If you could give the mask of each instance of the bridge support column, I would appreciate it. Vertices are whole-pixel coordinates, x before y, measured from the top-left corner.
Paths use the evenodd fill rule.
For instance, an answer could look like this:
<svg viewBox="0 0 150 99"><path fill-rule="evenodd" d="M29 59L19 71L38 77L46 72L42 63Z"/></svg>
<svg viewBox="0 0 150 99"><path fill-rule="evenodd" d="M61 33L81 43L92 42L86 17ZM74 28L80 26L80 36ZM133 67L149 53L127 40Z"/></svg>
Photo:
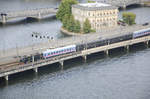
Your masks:
<svg viewBox="0 0 150 99"><path fill-rule="evenodd" d="M128 53L129 51L129 45L128 45L126 47L125 45L125 49L127 50Z"/></svg>
<svg viewBox="0 0 150 99"><path fill-rule="evenodd" d="M146 41L145 43L146 47L149 47L149 41Z"/></svg>
<svg viewBox="0 0 150 99"><path fill-rule="evenodd" d="M61 61L59 62L61 66L61 70L63 70L64 66L64 61Z"/></svg>
<svg viewBox="0 0 150 99"><path fill-rule="evenodd" d="M38 73L38 67L32 69L36 72L34 73Z"/></svg>
<svg viewBox="0 0 150 99"><path fill-rule="evenodd" d="M38 13L38 19L41 19L41 13Z"/></svg>
<svg viewBox="0 0 150 99"><path fill-rule="evenodd" d="M107 57L109 54L109 50L106 50L105 53Z"/></svg>
<svg viewBox="0 0 150 99"><path fill-rule="evenodd" d="M5 24L6 22L6 16L5 15L1 15L2 19L2 23Z"/></svg>
<svg viewBox="0 0 150 99"><path fill-rule="evenodd" d="M7 82L9 80L9 76L8 75L4 77Z"/></svg>
<svg viewBox="0 0 150 99"><path fill-rule="evenodd" d="M84 60L85 63L87 59L87 55L83 55L85 56L82 56Z"/></svg>

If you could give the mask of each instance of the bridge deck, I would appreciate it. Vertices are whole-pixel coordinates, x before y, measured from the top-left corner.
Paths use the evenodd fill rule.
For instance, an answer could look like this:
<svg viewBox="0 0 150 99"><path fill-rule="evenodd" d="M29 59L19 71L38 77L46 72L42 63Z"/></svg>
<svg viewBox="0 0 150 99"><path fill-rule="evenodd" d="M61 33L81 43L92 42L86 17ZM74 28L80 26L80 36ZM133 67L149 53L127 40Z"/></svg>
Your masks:
<svg viewBox="0 0 150 99"><path fill-rule="evenodd" d="M12 67L0 72L0 77L2 77L12 74L28 70L44 66L50 64L52 64L58 62L63 61L77 57L81 56L85 56L93 53L104 51L116 48L125 46L134 44L142 42L145 42L150 40L150 36L145 36L147 37L143 37L139 38L126 41L121 42L108 45L94 48L89 49L81 51L82 52L77 52L69 54L67 54L65 55L52 58L38 61L36 62L23 65L17 65L14 67Z"/></svg>
<svg viewBox="0 0 150 99"><path fill-rule="evenodd" d="M55 15L57 11L57 9L55 8L42 8L40 9L33 9L21 11L17 11L9 12L10 11L6 12L0 12L1 16L0 18L0 22L5 23L6 23L6 21L17 18L22 18L31 17L40 19L44 17L45 16L54 14Z"/></svg>

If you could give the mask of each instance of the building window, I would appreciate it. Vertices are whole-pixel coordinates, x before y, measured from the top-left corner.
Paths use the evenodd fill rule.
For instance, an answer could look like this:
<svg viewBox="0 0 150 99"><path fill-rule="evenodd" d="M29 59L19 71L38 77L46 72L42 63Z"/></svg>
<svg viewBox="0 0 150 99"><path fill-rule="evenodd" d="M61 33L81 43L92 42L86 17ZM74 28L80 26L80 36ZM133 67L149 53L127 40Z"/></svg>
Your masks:
<svg viewBox="0 0 150 99"><path fill-rule="evenodd" d="M99 27L99 24L97 24L97 27Z"/></svg>

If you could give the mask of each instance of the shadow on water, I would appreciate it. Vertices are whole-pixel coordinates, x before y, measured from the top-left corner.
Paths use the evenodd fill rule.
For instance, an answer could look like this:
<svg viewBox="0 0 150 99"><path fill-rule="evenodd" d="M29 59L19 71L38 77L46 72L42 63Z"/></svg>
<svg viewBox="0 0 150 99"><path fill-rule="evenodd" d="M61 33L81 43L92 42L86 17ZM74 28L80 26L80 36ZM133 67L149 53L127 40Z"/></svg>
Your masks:
<svg viewBox="0 0 150 99"><path fill-rule="evenodd" d="M36 73L32 70L30 70L23 72L14 74L9 76L9 81L5 81L5 79L4 78L0 78L0 87L4 87L8 85L12 85L18 83L22 83L31 81L41 77L47 75L57 72L60 70L60 66L59 63L56 63L42 67L38 68L38 73Z"/></svg>
<svg viewBox="0 0 150 99"><path fill-rule="evenodd" d="M140 44L137 44L130 46L129 50L125 49L127 48L122 47L109 50L109 55L108 56L104 53L106 52L100 52L89 55L88 55L87 59L87 63L91 63L98 60L103 60L115 58L119 58L125 55L133 54L138 52L141 51L142 51L150 47L150 44L148 47L147 45L143 43L138 43Z"/></svg>
<svg viewBox="0 0 150 99"><path fill-rule="evenodd" d="M75 58L64 61L64 70L68 70L67 69L75 67L80 66L84 64L83 59L82 57L78 57L76 58Z"/></svg>
<svg viewBox="0 0 150 99"><path fill-rule="evenodd" d="M27 18L14 21L6 22L8 23L4 24L0 23L0 29L1 27L5 27L16 26L22 24L30 24L28 23L32 24L30 23L36 23L47 22L51 21L56 20L56 16L54 14L53 16L42 18L44 19L40 19L29 17Z"/></svg>
<svg viewBox="0 0 150 99"><path fill-rule="evenodd" d="M119 11L126 10L128 11L129 10L138 8L143 7L139 4L133 4L128 6L124 9L125 8L119 8Z"/></svg>

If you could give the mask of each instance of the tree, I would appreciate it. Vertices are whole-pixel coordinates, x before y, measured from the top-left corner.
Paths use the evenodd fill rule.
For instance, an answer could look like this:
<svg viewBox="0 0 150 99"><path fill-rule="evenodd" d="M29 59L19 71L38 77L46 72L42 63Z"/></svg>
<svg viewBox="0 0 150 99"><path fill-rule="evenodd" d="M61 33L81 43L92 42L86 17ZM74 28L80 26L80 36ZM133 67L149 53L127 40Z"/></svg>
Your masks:
<svg viewBox="0 0 150 99"><path fill-rule="evenodd" d="M129 25L131 25L135 24L135 20L136 16L134 13L129 12L125 12L121 15L123 16L123 21Z"/></svg>
<svg viewBox="0 0 150 99"><path fill-rule="evenodd" d="M67 22L67 27L68 31L73 32L74 30L75 21L73 16L72 14Z"/></svg>
<svg viewBox="0 0 150 99"><path fill-rule="evenodd" d="M71 13L71 7L73 4L77 4L78 2L75 0L62 0L62 1L56 14L56 18L60 20L61 21L63 21L64 16L67 14L67 15L71 15L72 11Z"/></svg>
<svg viewBox="0 0 150 99"><path fill-rule="evenodd" d="M79 21L77 19L75 22L74 28L74 32L79 33L81 30L81 26Z"/></svg>
<svg viewBox="0 0 150 99"><path fill-rule="evenodd" d="M68 21L70 19L70 15L68 14L66 14L62 20L63 26L63 28L67 29Z"/></svg>
<svg viewBox="0 0 150 99"><path fill-rule="evenodd" d="M84 33L88 33L91 32L91 25L88 19L87 18L83 24L83 31Z"/></svg>

